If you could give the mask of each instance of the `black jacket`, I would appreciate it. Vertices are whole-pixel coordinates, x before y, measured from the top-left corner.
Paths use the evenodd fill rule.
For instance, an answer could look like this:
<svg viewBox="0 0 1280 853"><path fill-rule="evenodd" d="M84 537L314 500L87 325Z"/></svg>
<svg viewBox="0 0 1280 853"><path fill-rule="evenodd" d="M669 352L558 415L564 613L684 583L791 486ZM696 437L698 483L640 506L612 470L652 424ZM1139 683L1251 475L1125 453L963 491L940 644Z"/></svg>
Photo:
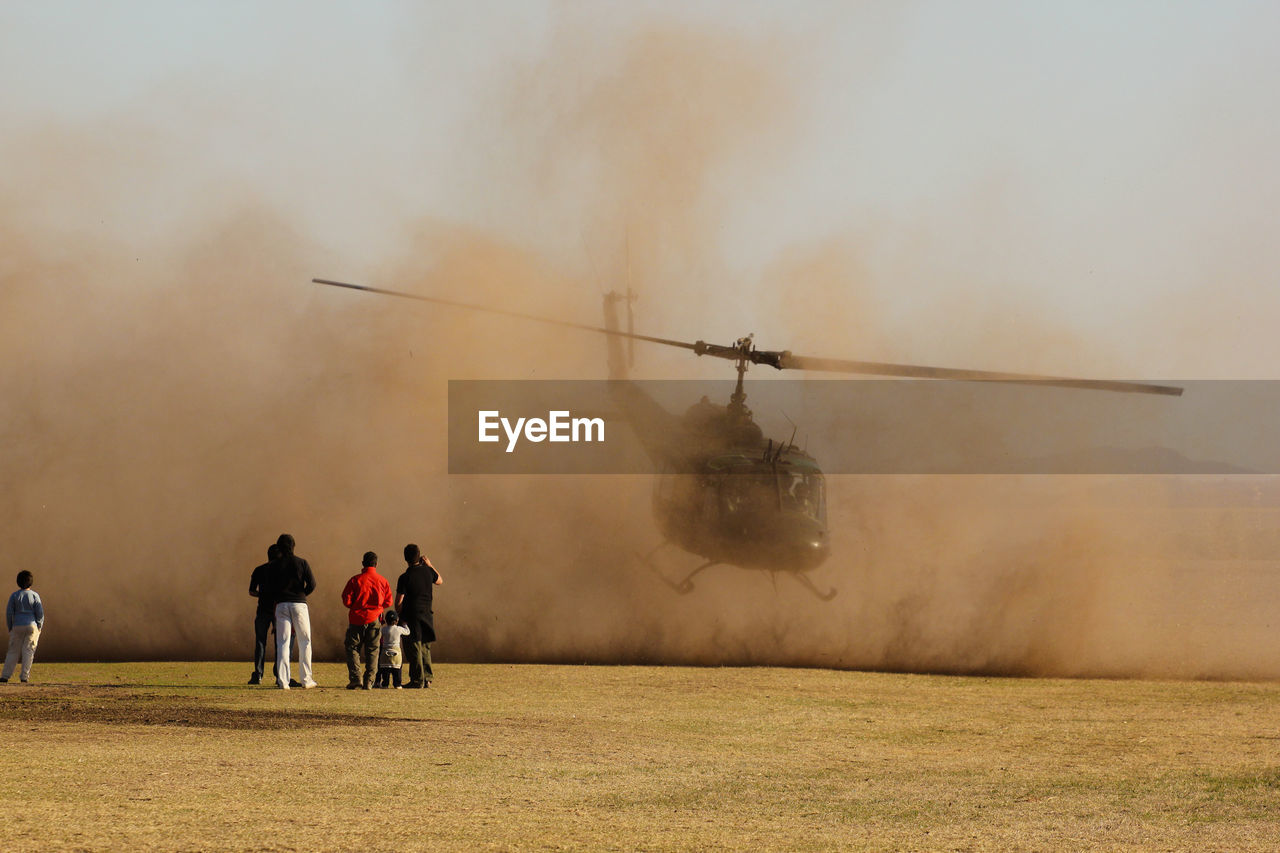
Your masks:
<svg viewBox="0 0 1280 853"><path fill-rule="evenodd" d="M401 604L402 622L412 633L412 637L428 643L436 640L432 613L434 583L439 577L438 573L431 567L422 562L408 567L398 578L396 589L397 597L403 594L404 598Z"/></svg>
<svg viewBox="0 0 1280 853"><path fill-rule="evenodd" d="M428 618L432 615L433 596L433 586L440 575L431 567L422 562L407 568L397 581L396 596L404 595L401 608L403 613Z"/></svg>
<svg viewBox="0 0 1280 853"><path fill-rule="evenodd" d="M271 577L273 563L264 563L253 570L250 581L249 588L250 595L257 595L257 610L258 614L273 613L276 604Z"/></svg>
<svg viewBox="0 0 1280 853"><path fill-rule="evenodd" d="M308 595L315 590L316 584L312 571L306 560L293 555L288 555L272 563L270 591L275 602L306 603Z"/></svg>

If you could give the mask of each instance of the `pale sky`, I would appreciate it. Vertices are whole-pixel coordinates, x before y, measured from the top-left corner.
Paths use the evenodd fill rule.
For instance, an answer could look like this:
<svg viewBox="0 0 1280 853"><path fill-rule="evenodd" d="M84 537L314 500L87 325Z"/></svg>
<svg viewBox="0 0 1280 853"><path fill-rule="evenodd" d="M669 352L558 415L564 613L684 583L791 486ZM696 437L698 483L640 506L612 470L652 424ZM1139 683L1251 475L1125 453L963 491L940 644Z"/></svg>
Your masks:
<svg viewBox="0 0 1280 853"><path fill-rule="evenodd" d="M1086 343L1097 340L1133 371L1155 378L1277 377L1280 310L1280 109L1280 5L1267 2L590 3L12 2L0 3L0 188L20 187L32 229L106 229L137 242L185 229L245 192L274 207L340 261L316 274L369 279L401 251L413 224L424 217L478 226L564 262L589 268L612 250L598 247L572 191L536 210L524 185L539 167L493 109L522 77L530 78L531 111L543 94L563 108L567 91L604 91L633 41L656 28L706 38L708 65L736 45L783 81L777 118L733 128L707 179L721 210L705 251L757 296L780 259L830 243L854 245L862 293L879 307L881 351L839 351L842 341L819 333L799 343L837 357L912 357L934 363L976 357L979 322L1037 325L1046 316ZM748 303L727 307L730 322L765 327L768 311ZM937 334L953 315L968 331ZM556 72L549 89L537 82L548 66ZM668 325L678 318L659 310L649 318ZM69 166L82 176L59 188Z"/></svg>

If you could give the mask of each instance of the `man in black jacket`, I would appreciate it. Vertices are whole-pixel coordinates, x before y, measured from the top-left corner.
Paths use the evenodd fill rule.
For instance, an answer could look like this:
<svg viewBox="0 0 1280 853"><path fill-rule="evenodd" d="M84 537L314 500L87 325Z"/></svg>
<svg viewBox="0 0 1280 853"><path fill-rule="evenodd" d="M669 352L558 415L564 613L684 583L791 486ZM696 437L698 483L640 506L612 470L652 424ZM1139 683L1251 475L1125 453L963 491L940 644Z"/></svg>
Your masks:
<svg viewBox="0 0 1280 853"><path fill-rule="evenodd" d="M279 558L279 546L273 543L267 550L268 561L253 570L249 586L249 595L258 599L254 624L255 632L254 671L248 683L252 685L260 684L264 671L268 632L274 621L275 601L272 596L270 580L271 565ZM273 675L278 676L278 666L273 662Z"/></svg>
<svg viewBox="0 0 1280 853"><path fill-rule="evenodd" d="M405 545L404 554L408 569L397 580L395 604L400 616L400 623L409 630L407 653L410 679L407 688L429 688L433 675L431 664L429 644L436 640L433 624L433 586L443 584L441 576L428 559L422 555L417 544Z"/></svg>
<svg viewBox="0 0 1280 853"><path fill-rule="evenodd" d="M280 552L279 558L271 565L272 592L276 601L275 616L277 647L276 661L277 667L276 683L282 689L290 689L290 656L291 634L296 632L298 640L299 662L299 682L304 689L318 686L312 677L311 630L306 596L314 591L316 585L312 571L307 561L294 555L295 540L290 534L282 534L277 541Z"/></svg>

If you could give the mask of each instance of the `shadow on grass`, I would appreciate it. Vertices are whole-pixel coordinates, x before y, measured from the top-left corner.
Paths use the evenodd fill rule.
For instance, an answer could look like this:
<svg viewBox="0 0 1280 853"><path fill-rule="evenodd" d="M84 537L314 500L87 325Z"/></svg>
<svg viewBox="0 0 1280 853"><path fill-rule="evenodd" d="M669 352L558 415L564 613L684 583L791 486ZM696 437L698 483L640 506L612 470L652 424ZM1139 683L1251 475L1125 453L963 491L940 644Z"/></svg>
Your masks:
<svg viewBox="0 0 1280 853"><path fill-rule="evenodd" d="M234 730L280 730L306 726L373 726L396 722L423 722L419 719L365 715L350 713L277 709L252 710L227 708L200 702L189 697L173 697L158 695L113 695L113 690L99 691L52 692L43 690L40 695L0 697L0 722L23 721L42 724L55 723L186 727Z"/></svg>

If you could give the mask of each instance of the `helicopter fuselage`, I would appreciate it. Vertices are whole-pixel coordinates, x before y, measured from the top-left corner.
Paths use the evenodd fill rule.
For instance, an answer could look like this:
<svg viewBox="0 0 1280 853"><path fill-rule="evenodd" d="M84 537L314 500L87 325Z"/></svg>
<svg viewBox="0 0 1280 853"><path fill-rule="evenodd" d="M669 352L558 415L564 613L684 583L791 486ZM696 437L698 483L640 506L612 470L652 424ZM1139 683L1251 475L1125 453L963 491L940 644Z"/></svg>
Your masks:
<svg viewBox="0 0 1280 853"><path fill-rule="evenodd" d="M812 458L793 447L773 454L768 446L721 450L665 469L656 479L653 494L654 515L662 534L676 546L715 562L756 569L800 573L817 568L830 554L826 515L825 479Z"/></svg>

